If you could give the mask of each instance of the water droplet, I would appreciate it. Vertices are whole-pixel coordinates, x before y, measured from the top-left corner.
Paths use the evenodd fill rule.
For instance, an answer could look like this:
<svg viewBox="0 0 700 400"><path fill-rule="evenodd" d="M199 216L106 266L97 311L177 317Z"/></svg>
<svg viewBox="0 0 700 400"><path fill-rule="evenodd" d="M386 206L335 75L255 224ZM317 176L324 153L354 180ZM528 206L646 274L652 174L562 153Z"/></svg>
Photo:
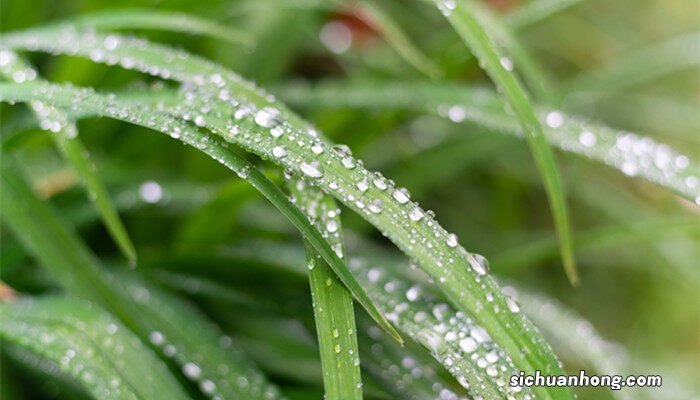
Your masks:
<svg viewBox="0 0 700 400"><path fill-rule="evenodd" d="M325 47L332 52L338 54L344 53L351 47L353 38L352 36L352 32L345 23L337 21L332 21L323 26L320 32L319 38Z"/></svg>
<svg viewBox="0 0 700 400"><path fill-rule="evenodd" d="M338 228L338 224L337 221L333 220L329 220L326 224L326 230L331 233L337 232Z"/></svg>
<svg viewBox="0 0 700 400"><path fill-rule="evenodd" d="M216 388L216 385L210 380L205 380L200 383L200 388L202 392L209 395L215 392Z"/></svg>
<svg viewBox="0 0 700 400"><path fill-rule="evenodd" d="M201 374L201 368L197 365L193 363L186 363L182 368L182 370L185 376L193 380L198 378Z"/></svg>
<svg viewBox="0 0 700 400"><path fill-rule="evenodd" d="M564 117L562 113L558 111L550 111L546 116L545 121L547 125L548 126L552 128L559 128L563 125L564 121Z"/></svg>
<svg viewBox="0 0 700 400"><path fill-rule="evenodd" d="M302 162L299 166L299 168L303 174L311 178L317 179L323 177L323 169L318 161L314 161L310 162Z"/></svg>
<svg viewBox="0 0 700 400"><path fill-rule="evenodd" d="M505 56L500 59L500 63L503 67L505 69L508 71L513 71L514 67L512 60L508 57L505 57Z"/></svg>
<svg viewBox="0 0 700 400"><path fill-rule="evenodd" d="M282 158L286 156L287 154L287 152L284 146L277 146L272 149L272 153L274 157L278 158Z"/></svg>
<svg viewBox="0 0 700 400"><path fill-rule="evenodd" d="M469 254L468 260L472 269L480 275L485 275L489 269L488 262L484 256L477 254Z"/></svg>
<svg viewBox="0 0 700 400"><path fill-rule="evenodd" d="M424 215L420 208L416 207L409 212L409 217L412 221L417 222L423 219Z"/></svg>
<svg viewBox="0 0 700 400"><path fill-rule="evenodd" d="M257 124L262 127L271 128L279 123L278 118L280 113L277 109L270 107L265 107L257 112L254 119Z"/></svg>
<svg viewBox="0 0 700 400"><path fill-rule="evenodd" d="M377 214L381 213L383 209L383 205L380 199L374 199L368 206L369 211L375 214Z"/></svg>
<svg viewBox="0 0 700 400"><path fill-rule="evenodd" d="M597 140L595 134L589 131L583 131L579 136L579 142L583 145L587 147L591 147L595 145Z"/></svg>
<svg viewBox="0 0 700 400"><path fill-rule="evenodd" d="M509 310L514 313L518 313L520 311L520 307L519 306L510 296L506 296L506 303L507 305Z"/></svg>
<svg viewBox="0 0 700 400"><path fill-rule="evenodd" d="M143 201L150 203L156 203L162 200L163 195L163 191L161 186L157 182L153 181L146 181L140 186L139 190L139 194Z"/></svg>
<svg viewBox="0 0 700 400"><path fill-rule="evenodd" d="M356 186L362 192L364 192L368 190L369 188L369 186L366 180L364 180L359 182L358 182Z"/></svg>
<svg viewBox="0 0 700 400"><path fill-rule="evenodd" d="M445 243L450 247L456 247L458 244L458 240L456 235L454 234L448 234Z"/></svg>
<svg viewBox="0 0 700 400"><path fill-rule="evenodd" d="M408 191L404 188L398 188L393 192L392 196L398 203L403 204L407 203L410 199L410 195Z"/></svg>
<svg viewBox="0 0 700 400"><path fill-rule="evenodd" d="M321 154L324 152L324 148L322 143L318 142L311 147L311 149L314 154Z"/></svg>
<svg viewBox="0 0 700 400"><path fill-rule="evenodd" d="M421 290L420 286L416 285L413 286L407 290L406 294L406 298L410 301L416 301L420 295L421 291Z"/></svg>
<svg viewBox="0 0 700 400"><path fill-rule="evenodd" d="M466 110L464 107L457 105L453 105L448 111L448 118L453 122L458 123L463 121L466 117L467 113L466 114Z"/></svg>
<svg viewBox="0 0 700 400"><path fill-rule="evenodd" d="M469 336L460 340L459 345L462 350L467 353L471 353L475 351L477 349L478 345L478 344L475 339Z"/></svg>
<svg viewBox="0 0 700 400"><path fill-rule="evenodd" d="M385 179L382 177L377 177L377 178L373 180L373 184L379 189L381 190L385 190L389 187L388 186Z"/></svg>

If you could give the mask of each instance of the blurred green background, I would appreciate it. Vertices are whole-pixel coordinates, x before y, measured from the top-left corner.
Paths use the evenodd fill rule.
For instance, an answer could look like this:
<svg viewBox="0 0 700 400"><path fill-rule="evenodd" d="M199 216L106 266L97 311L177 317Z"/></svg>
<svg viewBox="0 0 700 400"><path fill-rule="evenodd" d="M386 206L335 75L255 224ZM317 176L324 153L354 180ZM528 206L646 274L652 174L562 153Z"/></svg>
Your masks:
<svg viewBox="0 0 700 400"><path fill-rule="evenodd" d="M525 141L474 126L408 112L324 109L292 107L337 142L347 144L369 169L379 170L411 190L416 201L435 212L438 220L468 249L487 256L492 272L558 299L588 319L603 336L626 346L640 370L666 374L697 389L700 375L698 207L650 184L574 155L556 152L571 208L582 285L572 289L562 272L546 198ZM556 93L550 105L619 128L650 136L696 158L700 157L698 46L700 7L697 1L633 0L587 0L517 31L517 36L549 75ZM170 265L183 274L206 277L221 269L220 260L194 256L202 250L258 237L299 241L289 224L259 196L219 164L196 151L145 129L106 119L80 120L79 130L115 200L140 256L139 270L166 286L176 286L156 274ZM181 33L146 31L138 34L219 62L274 93L298 81L373 79L412 82L428 79L399 55L364 15L362 3L346 2L252 0L248 1L45 1L1 0L0 21L2 32L20 29L90 11L136 7L179 11L219 21L249 35L252 45L233 44ZM2 135L11 139L38 188L80 230L80 234L102 259L118 264L124 262L73 176L45 133L29 127L30 116L25 108L2 105ZM440 14L423 2L376 1L440 70L441 80L491 86L467 49ZM46 79L114 91L158 83L137 73L73 58L30 54L30 59ZM53 289L41 270L7 232L3 231L1 279L19 292L38 293ZM225 285L263 291L286 313L311 316L307 282L266 277L266 281L225 279ZM224 302L196 294L191 297L235 336L247 336ZM387 248L390 244L359 218L348 212L344 214L345 228ZM347 46L324 43L323 29L341 22L350 36ZM501 16L512 19L527 1L495 0L485 2ZM691 35L694 45L676 54L657 51L660 44ZM143 200L138 191L151 180L163 188L163 198L154 205ZM50 385L20 389L33 398L51 397ZM604 71L636 54L642 55L617 76ZM28 382L31 375L20 368L11 372L13 379ZM610 393L592 390L581 398L607 399ZM645 76L644 67L657 72ZM269 167L271 177L280 174Z"/></svg>

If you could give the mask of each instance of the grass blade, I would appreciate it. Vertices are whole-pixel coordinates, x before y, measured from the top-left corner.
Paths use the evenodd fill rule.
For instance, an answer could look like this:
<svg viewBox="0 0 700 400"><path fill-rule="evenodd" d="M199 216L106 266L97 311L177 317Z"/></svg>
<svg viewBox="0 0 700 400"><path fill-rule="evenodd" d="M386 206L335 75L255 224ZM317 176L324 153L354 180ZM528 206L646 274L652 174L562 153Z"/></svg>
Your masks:
<svg viewBox="0 0 700 400"><path fill-rule="evenodd" d="M22 300L12 304L0 304L0 337L8 342L30 350L55 364L60 371L72 377L95 398L106 399L151 399L155 398L184 399L189 398L161 361L125 326L110 315L89 303L70 298L51 297L36 300L32 299Z"/></svg>
<svg viewBox="0 0 700 400"><path fill-rule="evenodd" d="M382 7L376 0L363 0L361 3L361 9L358 13L360 18L364 19L372 26L376 28L385 39L396 51L403 59L419 71L432 79L437 79L443 75L439 67L434 63L413 44L400 27Z"/></svg>
<svg viewBox="0 0 700 400"><path fill-rule="evenodd" d="M65 112L40 102L31 102L30 106L39 121L39 126L51 132L51 137L58 148L80 177L90 198L94 203L99 212L108 231L121 251L131 263L135 263L137 256L134 246L105 187L96 171L96 167L89 158L89 153L79 138L76 125L68 120ZM0 64L0 74L11 79L24 81L25 79L34 80L37 75L36 71L29 65L17 57L15 53L0 50L0 58L7 61Z"/></svg>
<svg viewBox="0 0 700 400"><path fill-rule="evenodd" d="M15 164L5 154L0 174L3 190L3 206L0 210L2 218L29 251L34 254L65 288L79 296L101 305L117 316L146 343L150 343L159 348L166 357L173 357L174 362L181 368L185 378L198 384L202 393L230 398L272 399L281 397L276 388L268 384L262 374L240 353L232 348L229 339L222 340L213 325L187 305L158 291L124 271L118 277L108 274L73 232L59 219L51 208L36 198L17 173Z"/></svg>
<svg viewBox="0 0 700 400"><path fill-rule="evenodd" d="M505 16L506 23L515 30L519 30L533 25L553 15L575 6L585 0L533 0L515 9Z"/></svg>
<svg viewBox="0 0 700 400"><path fill-rule="evenodd" d="M42 28L4 35L3 46L70 54L88 57L96 52L105 57L92 57L94 61L114 63L121 62L122 66L186 83L189 87L186 99L173 113L191 118L246 150L265 157L320 187L370 222L428 273L456 307L474 317L523 371L556 374L562 372L556 358L529 321L521 313L501 312L507 309L507 300L495 281L488 275L486 265L481 258L467 252L456 239L415 203L410 201L408 192L379 174L368 171L342 147L329 151L329 144L319 133L273 98L232 72L193 55L138 40L111 35L107 42L105 36L65 29ZM272 150L284 142L286 157L276 157ZM486 294L493 295L493 301L485 303ZM324 257L332 265L333 257ZM369 183L364 191L362 182Z"/></svg>
<svg viewBox="0 0 700 400"><path fill-rule="evenodd" d="M500 91L502 91L524 132L544 184L551 208L560 245L560 250L565 270L570 281L574 285L578 284L578 276L576 271L571 234L571 229L564 191L554 157L545 138L541 124L532 108L530 100L514 74L509 70L508 65L493 43L487 32L471 10L469 5L451 0L434 0L438 6L460 36L464 39L475 54Z"/></svg>
<svg viewBox="0 0 700 400"><path fill-rule="evenodd" d="M28 83L21 85L4 85L8 90L3 90L0 96L6 100L11 99L29 101L39 98L58 104L62 107L68 108L72 107L88 109L97 115L107 116L151 128L157 127L161 131L200 149L248 181L282 212L316 249L321 254L341 280L355 296L359 302L387 333L401 341L400 336L376 308L370 299L348 270L345 264L336 251L332 249L322 235L290 201L282 191L252 165L229 150L220 139L204 135L189 125L138 102L123 101L112 95L100 95L90 90L80 90L72 87L35 83Z"/></svg>
<svg viewBox="0 0 700 400"><path fill-rule="evenodd" d="M592 91L603 90L608 91L625 89L681 70L700 65L700 53L696 50L700 44L700 32L691 32L627 54L612 62L592 71L583 73L561 89L560 96L564 97L568 93L578 91Z"/></svg>
<svg viewBox="0 0 700 400"><path fill-rule="evenodd" d="M57 23L82 28L92 28L105 31L116 30L143 29L173 31L209 36L233 44L240 44L251 45L251 38L246 33L216 22L184 13L161 10L133 9L114 9L116 10L98 11L80 15Z"/></svg>
<svg viewBox="0 0 700 400"><path fill-rule="evenodd" d="M446 303L443 297L433 293L434 289L431 284L417 283L415 279L405 277L411 273L404 263L393 257L381 256L366 248L361 248L362 256L350 258L350 265L370 294L390 320L397 324L400 330L427 349L434 358L443 365L474 398L506 398L511 395L518 400L533 395L528 388L513 388L498 384L499 380L505 380L518 371L512 361L492 339L481 326ZM283 268L298 273L304 273L298 266L303 256L299 248L268 241L256 241L225 249L225 254L240 263L254 261ZM284 258L267 256L274 254L285 254ZM480 360L490 360L487 367L478 364L485 362ZM511 298L509 307L518 307ZM370 333L371 338L376 339L376 334Z"/></svg>
<svg viewBox="0 0 700 400"><path fill-rule="evenodd" d="M354 312L351 293L344 287L330 268L311 245L306 243L306 251L315 320L322 364L325 395L328 400L362 399L362 382L360 374L360 363ZM342 254L342 239L340 235L340 211L332 198L328 197L316 188L306 187L305 181L290 181L288 185L297 205L304 211L339 253Z"/></svg>
<svg viewBox="0 0 700 400"><path fill-rule="evenodd" d="M493 91L469 86L424 84L360 82L348 84L340 84L331 82L312 87L299 84L280 89L280 94L286 101L308 107L343 107L393 110L400 109L415 110L447 118L454 122L472 122L495 132L501 132L522 137L523 133L517 121L504 110L504 104ZM668 145L640 135L591 122L581 117L538 106L537 113L542 121L549 122L544 128L545 137L550 144L562 150L581 155L601 163L612 166L628 176L636 176L666 188L688 200L700 203L700 164L688 156L671 149Z"/></svg>

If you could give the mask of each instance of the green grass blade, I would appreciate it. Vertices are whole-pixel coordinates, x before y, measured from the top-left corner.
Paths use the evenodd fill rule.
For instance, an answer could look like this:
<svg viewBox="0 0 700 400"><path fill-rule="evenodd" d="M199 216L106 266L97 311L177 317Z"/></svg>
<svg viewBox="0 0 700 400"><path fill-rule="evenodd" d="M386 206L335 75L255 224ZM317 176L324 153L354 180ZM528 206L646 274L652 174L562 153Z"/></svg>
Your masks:
<svg viewBox="0 0 700 400"><path fill-rule="evenodd" d="M95 165L89 158L89 153L79 138L76 125L68 120L65 112L40 102L31 102L30 106L39 121L39 126L49 131L53 141L81 179L89 196L99 211L105 225L118 247L130 262L135 263L137 256L134 246L105 187L96 171ZM8 61L0 65L0 73L9 79L17 78L34 80L37 75L34 69L11 52L0 51L0 56Z"/></svg>
<svg viewBox="0 0 700 400"><path fill-rule="evenodd" d="M551 338L554 344L565 349L571 357L579 362L591 366L599 375L619 375L623 376L636 375L643 373L663 376L663 386L652 388L631 387L611 391L614 398L621 400L656 399L664 398L669 399L693 398L693 390L676 377L671 371L662 371L658 365L648 365L632 356L622 344L611 341L602 336L589 321L577 312L558 301L544 294L518 289L518 295L524 311L530 315L547 337Z"/></svg>
<svg viewBox="0 0 700 400"><path fill-rule="evenodd" d="M266 382L264 377L244 356L231 346L228 339L220 340L221 334L201 314L174 298L169 297L124 271L118 276L111 275L103 268L75 234L63 223L49 206L37 199L20 177L13 162L5 154L0 172L0 179L3 189L3 206L0 210L2 218L29 251L34 254L65 288L79 296L101 305L117 316L145 342L158 347L165 357L172 357L186 378L198 385L203 394L219 395L229 398L273 399L281 397L277 389Z"/></svg>
<svg viewBox="0 0 700 400"><path fill-rule="evenodd" d="M533 25L553 15L575 6L585 0L534 0L516 8L505 16L506 23L515 30L520 30Z"/></svg>
<svg viewBox="0 0 700 400"><path fill-rule="evenodd" d="M540 64L521 43L508 26L499 19L486 5L474 1L467 3L476 20L482 24L484 30L502 50L503 53L510 56L500 56L500 65L508 71L520 72L525 82L533 93L535 98L541 101L550 102L553 98L553 89L549 78ZM484 56L475 55L480 59Z"/></svg>
<svg viewBox="0 0 700 400"><path fill-rule="evenodd" d="M545 186L560 243L560 249L565 271L572 284L578 284L571 234L571 229L564 191L554 157L544 135L543 129L532 107L531 102L515 75L513 74L482 25L471 10L469 5L451 0L435 0L435 2L460 36L465 40L498 88L503 94L514 113L525 135Z"/></svg>
<svg viewBox="0 0 700 400"><path fill-rule="evenodd" d="M380 3L375 0L362 0L359 15L371 25L377 29L379 33L396 51L403 59L419 71L432 79L440 78L443 74L439 67L428 58L420 49L416 47L399 26L383 8Z"/></svg>
<svg viewBox="0 0 700 400"><path fill-rule="evenodd" d="M92 28L105 31L114 30L144 29L174 31L209 36L229 43L251 45L251 37L244 32L223 24L189 14L162 10L132 9L117 9L93 12L66 19L57 23L68 25L79 28Z"/></svg>
<svg viewBox="0 0 700 400"><path fill-rule="evenodd" d="M306 243L306 251L316 328L322 364L325 395L328 400L362 399L362 382L360 374L360 359L357 340L357 331L351 294L311 245ZM288 185L297 205L305 212L332 245L342 254L343 249L342 244L339 209L334 200L313 187L307 187L304 181L290 181Z"/></svg>
<svg viewBox="0 0 700 400"><path fill-rule="evenodd" d="M120 62L123 66L187 83L188 91L185 102L172 112L192 119L246 150L262 156L315 184L370 222L428 273L455 306L478 321L524 371L556 374L561 372L555 356L528 320L520 313L503 312L507 307L507 300L497 284L487 273L486 263L460 246L457 240L414 202L410 201L409 194L381 175L367 170L343 148L330 149L327 141L316 131L272 97L230 71L193 55L138 40L110 35L114 40L105 41L106 37L87 32L45 28L4 35L3 46L70 54L88 57L96 51L105 57L92 57L96 62ZM272 149L284 144L286 157L276 157ZM493 301L485 303L486 294L493 295Z"/></svg>
<svg viewBox="0 0 700 400"><path fill-rule="evenodd" d="M400 336L377 309L347 268L344 262L316 228L308 222L307 218L292 204L284 193L258 170L249 163L229 150L219 138L206 136L191 126L143 104L120 99L113 95L101 95L89 90L81 90L68 86L61 86L37 83L27 83L22 85L5 84L0 96L6 100L11 99L30 101L39 99L52 102L66 108L72 107L89 109L97 115L107 116L151 128L156 128L160 131L200 149L248 181L279 209L318 251L361 304L383 329L400 341Z"/></svg>
<svg viewBox="0 0 700 400"><path fill-rule="evenodd" d="M514 389L497 383L501 379L506 380L518 371L512 361L484 330L470 318L456 310L445 301L444 297L435 294L433 285L421 283L405 277L411 274L405 263L393 257L381 256L368 249L360 248L362 255L350 258L350 265L360 281L380 307L402 332L427 349L434 358L443 365L474 398L506 398L511 395L518 400L532 394L529 388ZM256 241L225 249L224 253L238 262L254 261L283 268L298 273L304 272L299 268L303 255L298 247L285 246L279 243L266 241ZM479 366L479 359L489 361L490 368ZM509 298L507 306L516 309L517 305ZM285 257L271 256L284 253Z"/></svg>
<svg viewBox="0 0 700 400"><path fill-rule="evenodd" d="M582 74L569 83L564 85L560 92L560 96L564 98L569 92L603 90L607 91L620 90L686 69L700 65L700 53L696 50L700 44L700 32L692 32L683 35L677 36L646 48L634 51L596 69Z"/></svg>
<svg viewBox="0 0 700 400"><path fill-rule="evenodd" d="M475 123L492 130L522 136L517 123L502 110L503 104L489 91L471 87L424 85L397 83L392 84L355 83L351 84L326 84L315 87L296 85L281 90L282 97L295 104L314 107L340 107L386 109L407 109L421 111L448 118L455 122L465 121ZM665 144L655 142L650 138L589 122L582 118L540 108L539 113L543 120L551 119L553 126L545 127L545 134L549 142L563 150L582 155L617 168L627 175L640 177L664 187L693 202L700 193L695 183L699 176L700 168L696 162L685 155L672 150ZM642 143L648 143L649 149L639 152Z"/></svg>
<svg viewBox="0 0 700 400"><path fill-rule="evenodd" d="M666 218L650 221L641 221L629 226L622 227L618 225L593 228L575 235L575 243L582 253L598 251L623 244L653 242L664 237L689 236L700 237L700 230L696 221L683 221L676 218ZM502 273L510 273L539 265L546 261L556 257L557 244L552 240L546 239L530 241L524 245L514 247L498 254L493 260L494 265L498 267L498 271ZM688 280L688 276L677 271L655 268L650 272L681 280Z"/></svg>
<svg viewBox="0 0 700 400"><path fill-rule="evenodd" d="M522 137L523 133L517 121L504 110L504 104L493 91L468 86L407 83L352 82L347 84L327 83L312 87L299 84L280 89L280 94L286 101L306 107L343 107L394 110L408 109L444 117L454 122L469 122L477 124L495 132L501 132ZM639 177L663 187L691 201L700 202L700 164L694 159L648 137L591 122L583 118L538 106L537 111L540 119L548 123L544 128L544 134L550 144L562 150L581 155L619 170L626 175Z"/></svg>
<svg viewBox="0 0 700 400"><path fill-rule="evenodd" d="M70 298L50 297L36 300L29 299L10 304L0 304L0 337L6 341L27 349L52 362L60 371L73 378L96 399L151 399L155 398L188 399L187 395L162 362L125 326L110 315L89 303Z"/></svg>

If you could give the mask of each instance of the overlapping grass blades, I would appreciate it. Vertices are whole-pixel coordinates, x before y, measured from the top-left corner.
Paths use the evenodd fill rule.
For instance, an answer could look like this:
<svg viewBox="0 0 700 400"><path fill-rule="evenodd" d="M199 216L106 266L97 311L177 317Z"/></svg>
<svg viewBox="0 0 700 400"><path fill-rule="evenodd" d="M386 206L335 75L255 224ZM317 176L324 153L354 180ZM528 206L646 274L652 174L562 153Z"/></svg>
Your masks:
<svg viewBox="0 0 700 400"><path fill-rule="evenodd" d="M493 91L484 88L453 85L422 84L359 82L350 84L330 82L313 86L298 84L279 89L280 96L290 103L311 107L343 107L393 110L398 109L414 110L447 118L455 123L468 122L480 125L493 131L519 136L524 135L517 122L504 109L504 104ZM545 123L544 134L550 144L562 150L584 156L601 163L612 166L627 175L642 178L661 186L691 201L700 202L700 164L694 159L650 138L634 133L615 129L555 110L539 107L536 112Z"/></svg>
<svg viewBox="0 0 700 400"><path fill-rule="evenodd" d="M247 150L266 157L313 182L354 210L376 226L432 276L451 301L478 321L521 369L532 372L537 369L547 373L557 373L561 370L554 356L523 314L507 311L507 300L493 280L486 273L484 262L459 246L454 236L447 233L432 218L410 201L408 193L395 187L383 177L368 172L344 150L332 151L318 139L318 134L269 96L256 90L238 76L199 58L142 41L111 35L104 36L70 29L43 28L5 35L3 44L10 47L64 53L90 57L96 61L115 64L186 82L193 86L185 97L185 102L170 112L191 118L194 123L211 129ZM90 102L104 103L106 98L90 93L81 98L78 107L84 107ZM73 104L66 98L78 93L63 88L62 100L69 109ZM275 157L273 149L282 143L285 147L285 157ZM29 97L49 95L43 89L33 93L28 89L24 94ZM53 102L60 100L57 96L62 91L52 88L50 95ZM547 390L539 390L545 398L552 398ZM493 293L493 301L486 301L486 293Z"/></svg>
<svg viewBox="0 0 700 400"><path fill-rule="evenodd" d="M571 234L571 228L564 191L554 157L545 138L541 124L532 108L530 100L513 71L512 61L502 54L495 44L491 33L486 31L484 24L473 11L471 2L457 2L453 0L434 0L438 7L479 60L481 66L489 75L497 87L503 94L510 108L514 114L527 140L543 182L549 201L560 245L560 250L565 270L569 279L574 285L578 283Z"/></svg>
<svg viewBox="0 0 700 400"><path fill-rule="evenodd" d="M466 315L445 302L445 298L434 293L430 285L420 283L403 262L395 258L377 255L369 249L363 249L363 256L350 257L350 266L379 307L402 332L426 348L437 361L441 363L474 398L505 398L512 397L518 399L533 395L529 388L511 387L503 383L517 371L511 360L480 326ZM299 247L264 241L256 241L225 249L225 254L238 262L254 261L301 273L300 265L303 257ZM518 310L518 304L509 297L507 310ZM285 254L284 258L266 256L273 254Z"/></svg>
<svg viewBox="0 0 700 400"><path fill-rule="evenodd" d="M51 132L51 137L58 148L80 177L89 196L99 211L104 223L115 242L124 255L132 262L136 262L136 252L133 244L96 170L95 166L89 158L89 153L79 138L76 125L70 122L63 111L44 104L40 102L32 102L30 105L42 128ZM0 74L7 78L17 81L21 81L34 79L37 75L36 71L14 53L7 51L0 51Z"/></svg>
<svg viewBox="0 0 700 400"><path fill-rule="evenodd" d="M330 400L362 399L362 382L360 374L360 357L357 340L357 330L351 294L313 247L305 242L308 271L311 289L316 329L319 345L326 398ZM314 187L308 187L303 180L289 181L289 188L295 202L310 218L318 229L340 254L344 254L341 232L340 210L333 199Z"/></svg>
<svg viewBox="0 0 700 400"><path fill-rule="evenodd" d="M262 374L236 349L231 347L230 338L222 337L217 329L199 313L176 298L167 295L125 271L116 276L103 269L77 236L63 223L49 206L35 197L18 173L16 163L3 155L0 177L3 189L3 206L0 210L3 222L8 225L26 248L47 268L60 284L72 293L100 305L119 318L146 343L150 343L181 368L184 376L198 386L202 393L210 397L243 398L267 400L281 397L277 389L266 382Z"/></svg>
<svg viewBox="0 0 700 400"><path fill-rule="evenodd" d="M244 32L235 29L229 26L188 14L170 11L139 9L114 9L116 10L99 11L81 15L56 23L82 28L92 28L104 31L139 29L175 31L209 36L233 44L251 45L251 38Z"/></svg>
<svg viewBox="0 0 700 400"><path fill-rule="evenodd" d="M41 299L21 300L11 304L0 304L0 337L8 343L30 350L42 358L50 361L57 371L69 376L94 397L107 400L120 399L137 399L141 400L157 398L188 399L187 395L162 362L125 326L106 312L85 301L64 297L50 297Z"/></svg>
<svg viewBox="0 0 700 400"><path fill-rule="evenodd" d="M141 103L120 99L113 95L107 96L100 95L88 89L79 90L68 86L56 86L38 83L29 83L16 86L16 91L9 90L0 97L16 95L24 96L26 102L43 91L44 100L57 103L64 108L76 106L96 115L107 116L158 130L195 147L204 152L230 169L249 182L267 198L274 205L303 233L306 238L327 261L339 277L373 318L390 334L399 340L399 336L379 312L350 273L339 255L329 245L318 231L296 207L292 205L285 194L265 176L249 163L228 149L220 139L202 134L196 128L165 113Z"/></svg>

